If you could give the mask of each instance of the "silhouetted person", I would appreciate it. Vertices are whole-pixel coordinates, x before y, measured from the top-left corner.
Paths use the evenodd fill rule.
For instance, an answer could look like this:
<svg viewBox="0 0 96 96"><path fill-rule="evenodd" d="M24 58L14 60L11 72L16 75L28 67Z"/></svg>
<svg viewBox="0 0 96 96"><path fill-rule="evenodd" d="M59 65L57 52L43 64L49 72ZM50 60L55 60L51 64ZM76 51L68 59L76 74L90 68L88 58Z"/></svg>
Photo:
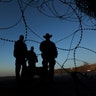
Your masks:
<svg viewBox="0 0 96 96"><path fill-rule="evenodd" d="M37 61L38 63L38 59L35 52L34 51L34 47L32 46L30 50L29 50L27 55L28 65L28 71L29 69L28 73L29 71L29 76L32 76L33 77L35 72L36 64Z"/></svg>
<svg viewBox="0 0 96 96"><path fill-rule="evenodd" d="M20 35L19 38L20 39L16 41L14 45L14 57L16 58L15 65L16 79L16 80L20 80L21 78L21 74L22 70L26 68L26 61L27 51L27 47L24 41L24 36L22 35Z"/></svg>
<svg viewBox="0 0 96 96"><path fill-rule="evenodd" d="M40 45L40 51L42 52L41 55L43 60L42 63L43 67L45 71L44 73L48 73L47 72L49 69L49 79L53 81L54 74L54 70L55 62L56 64L55 57L56 59L58 54L56 46L54 42L50 41L50 38L53 36L48 33L47 32L45 36L43 36L45 39L45 41L42 41ZM47 74L45 74L45 75L46 75Z"/></svg>

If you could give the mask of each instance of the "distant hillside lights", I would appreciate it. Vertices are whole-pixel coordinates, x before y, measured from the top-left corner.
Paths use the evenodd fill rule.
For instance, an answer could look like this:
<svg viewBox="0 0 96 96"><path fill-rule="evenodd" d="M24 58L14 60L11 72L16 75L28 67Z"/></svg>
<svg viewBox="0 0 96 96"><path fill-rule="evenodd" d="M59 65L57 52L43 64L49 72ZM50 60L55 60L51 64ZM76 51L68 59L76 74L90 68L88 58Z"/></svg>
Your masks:
<svg viewBox="0 0 96 96"><path fill-rule="evenodd" d="M55 74L60 74L68 72L74 72L76 71L81 72L85 72L83 73L89 72L96 71L96 63L92 64L84 63L83 65L75 68L75 67L60 69L55 69ZM64 69L65 69L67 70L65 71Z"/></svg>
<svg viewBox="0 0 96 96"><path fill-rule="evenodd" d="M91 72L90 68L88 71L87 69L87 72Z"/></svg>
<svg viewBox="0 0 96 96"><path fill-rule="evenodd" d="M88 72L95 71L96 69L96 63L92 64L84 63L83 65L75 68L70 68L70 71L76 71L76 70L80 72Z"/></svg>

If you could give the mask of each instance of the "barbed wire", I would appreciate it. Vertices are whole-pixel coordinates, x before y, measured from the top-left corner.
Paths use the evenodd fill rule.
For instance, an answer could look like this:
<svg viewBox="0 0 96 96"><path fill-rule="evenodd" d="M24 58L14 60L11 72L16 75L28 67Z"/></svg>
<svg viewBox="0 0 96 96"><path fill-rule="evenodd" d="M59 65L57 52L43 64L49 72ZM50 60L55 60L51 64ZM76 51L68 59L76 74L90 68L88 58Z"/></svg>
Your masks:
<svg viewBox="0 0 96 96"><path fill-rule="evenodd" d="M75 68L77 66L76 63L75 57L77 49L79 48L83 48L87 50L91 51L95 53L95 51L93 51L90 49L83 47L81 47L79 46L82 40L83 36L84 29L85 30L96 30L95 28L83 28L82 26L82 22L84 15L82 18L82 13L78 11L78 10L75 4L74 0L70 0L72 1L68 0L67 1L65 0L43 0L39 1L39 0L38 1L32 0L24 1L26 0L21 1L23 0L17 0L17 2L19 6L19 8L21 12L21 16L18 21L14 24L8 27L2 27L4 28L0 27L0 30L6 30L12 28L16 26L20 23L21 19L24 23L25 29L25 41L29 41L34 42L39 44L41 42L39 42L35 40L27 39L29 30L36 36L42 40L43 40L39 35L30 28L27 22L25 14L25 10L29 7L34 8L34 5L31 5L35 3L33 2L37 2L35 4L37 3L37 7L35 7L40 13L49 17L62 19L63 21L63 19L66 20L70 19L70 21L74 20L74 21L78 22L79 26L79 28L74 32L65 37L60 39L61 40L56 41L55 44L59 43L64 40L72 36L72 37L69 48L67 49L62 48L58 47L57 47L59 50L68 51L67 57L66 58L63 64L62 65L64 68L64 65L67 61L69 57L70 53L70 51L74 51L73 55L74 59L74 64ZM68 8L66 12L65 10L65 14L64 11L61 15L61 12L60 14L56 7L55 3L57 3L57 2L64 5L63 6L67 5L65 6ZM79 40L75 46L76 47L72 48L71 47L73 43L74 38L76 34L76 33L80 32ZM1 37L0 40L6 41L9 42L15 42L15 40L6 39ZM48 14L46 10L49 10L50 12L50 14ZM0 2L6 2L2 0L1 0ZM13 0L7 0L10 2Z"/></svg>
<svg viewBox="0 0 96 96"><path fill-rule="evenodd" d="M9 3L14 0L0 0L0 2Z"/></svg>
<svg viewBox="0 0 96 96"><path fill-rule="evenodd" d="M71 41L69 45L69 48L65 49L66 48L61 48L58 46L57 48L59 52L59 50L64 51L68 52L67 53L67 55L63 63L62 64L60 63L56 60L56 64L58 64L62 70L63 68L67 73L71 73L69 71L64 68L67 61L72 60L73 60L74 64L74 67L77 68L77 64L78 65L76 61L80 61L85 62L85 61L77 59L76 56L77 51L79 51L76 49L81 48L87 50L96 54L96 51L92 50L92 49L81 46L80 45L83 38L83 33L86 31L96 31L96 28L94 27L96 24L96 23L92 22L91 21L92 25L92 26L88 28L84 27L83 28L84 21L86 17L81 11L79 11L74 0L18 0L16 1L19 7L19 8L21 15L17 21L13 24L7 27L1 27L0 25L0 30L7 30L13 28L18 25L21 21L23 21L22 25L24 25L25 34L24 32L25 37L25 41L28 42L34 42L38 44L40 44L40 42L36 40L28 39L28 35L30 31L34 35L41 40L43 40L41 36L37 34L38 33L32 30L34 29L30 28L30 24L29 26L26 18L26 15L25 10L26 12L28 8L34 8L38 10L38 12L39 12L44 15L51 18L56 18L57 20L57 18L61 20L66 20L72 22L77 22L79 27L73 32L67 36L66 37L62 37L60 40L56 41L55 40L55 44L60 43L65 40L69 38L70 37L71 37ZM79 39L74 47L72 49L73 41L77 33L80 33L78 39ZM5 38L0 37L0 39L1 41L12 42L12 43L16 41L17 40L10 40L10 38L7 39ZM2 1L3 3L1 4L9 2L7 3L9 3L13 1L14 0L0 0L0 4ZM88 17L87 19L90 21L94 19L94 21L96 21L95 18L92 18ZM73 51L73 58L70 58L70 52ZM58 6L61 4L64 10L60 11L61 6ZM37 54L37 56L39 56L42 54Z"/></svg>

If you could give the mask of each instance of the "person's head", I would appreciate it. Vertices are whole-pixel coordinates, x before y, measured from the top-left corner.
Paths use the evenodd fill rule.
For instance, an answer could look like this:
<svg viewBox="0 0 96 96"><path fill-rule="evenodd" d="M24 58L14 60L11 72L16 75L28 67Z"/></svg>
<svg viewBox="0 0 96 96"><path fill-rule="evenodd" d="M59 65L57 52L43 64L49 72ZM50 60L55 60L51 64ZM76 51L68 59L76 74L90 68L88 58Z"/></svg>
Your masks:
<svg viewBox="0 0 96 96"><path fill-rule="evenodd" d="M24 35L20 35L19 38L20 41L23 41L24 39Z"/></svg>
<svg viewBox="0 0 96 96"><path fill-rule="evenodd" d="M48 33L46 33L43 37L47 40L48 40L53 36Z"/></svg>
<svg viewBox="0 0 96 96"><path fill-rule="evenodd" d="M32 52L34 49L34 47L32 45L31 48Z"/></svg>

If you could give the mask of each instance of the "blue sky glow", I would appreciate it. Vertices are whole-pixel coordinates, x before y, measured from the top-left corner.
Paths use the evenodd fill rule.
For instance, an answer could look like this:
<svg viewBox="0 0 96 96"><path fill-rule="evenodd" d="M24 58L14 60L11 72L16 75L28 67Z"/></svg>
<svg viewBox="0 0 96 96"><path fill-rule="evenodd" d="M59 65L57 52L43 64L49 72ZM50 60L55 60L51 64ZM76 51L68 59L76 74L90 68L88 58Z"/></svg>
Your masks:
<svg viewBox="0 0 96 96"><path fill-rule="evenodd" d="M75 5L72 4L74 11L68 4L60 2L59 0L52 2L47 3L50 6L44 5L42 6L41 11L43 12L38 11L38 8L35 7L40 4L43 0L37 2L35 1L29 4L29 6L25 5L31 0L13 0L10 2L6 2L8 3L2 2L0 0L0 53L0 76L13 75L15 74L14 67L15 69L15 59L13 56L13 50L14 42L10 42L9 40L18 40L20 34L21 34L25 35L27 30L27 33L27 40L26 43L29 50L31 46L34 46L36 54L40 54L39 46L41 41L44 40L43 35L45 35L47 32L53 35L53 36L51 39L56 45L58 49L58 56L56 59L56 60L59 64L56 63L55 69L56 68L61 68L62 65L65 65L62 67L66 68L70 67L74 67L74 48L80 43L79 47L77 48L75 53L76 65L79 66L83 64L85 62L81 62L84 61L90 63L88 64L96 63L96 52L95 54L96 48L95 44L96 38L96 30L95 19L91 18L90 18L82 13L82 16L79 11L76 10L78 14L78 16L82 17L81 21L82 29L83 29L81 33L80 27L80 23L76 13L74 12L75 8L74 9ZM42 63L42 59L40 55L38 55L38 58L39 62L35 65L39 66L43 66L40 64ZM19 1L24 12L24 19L22 15L22 14L18 1ZM59 16L64 16L63 18L59 18ZM54 4L54 7L52 7L52 3ZM88 48L90 50L84 49L84 48ZM70 52L67 50L72 49ZM51 8L53 8L52 10L48 10ZM24 27L27 25L27 29ZM94 52L90 51L93 50L94 50ZM85 47L83 48L79 48L81 47ZM26 8L25 10L23 9ZM75 31L78 30L80 31ZM43 13L44 11L44 15ZM25 18L25 22L24 20Z"/></svg>

